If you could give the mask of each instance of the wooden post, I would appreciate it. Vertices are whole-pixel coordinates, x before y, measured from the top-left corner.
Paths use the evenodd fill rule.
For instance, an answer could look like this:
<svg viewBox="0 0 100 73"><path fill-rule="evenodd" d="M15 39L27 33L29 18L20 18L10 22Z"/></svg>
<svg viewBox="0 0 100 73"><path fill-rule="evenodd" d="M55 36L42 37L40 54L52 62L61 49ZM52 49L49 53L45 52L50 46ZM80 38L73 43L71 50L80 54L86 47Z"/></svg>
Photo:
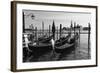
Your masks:
<svg viewBox="0 0 100 73"><path fill-rule="evenodd" d="M35 36L34 28L33 24L30 24L29 27L31 29L31 33L33 33L29 36L31 36L31 40L33 43L34 39L34 34Z"/></svg>
<svg viewBox="0 0 100 73"><path fill-rule="evenodd" d="M79 28L79 50L80 48L80 26ZM79 52L80 54L80 49Z"/></svg>
<svg viewBox="0 0 100 73"><path fill-rule="evenodd" d="M42 35L44 35L44 22L42 22Z"/></svg>
<svg viewBox="0 0 100 73"><path fill-rule="evenodd" d="M42 29L40 29L40 36L42 36Z"/></svg>
<svg viewBox="0 0 100 73"><path fill-rule="evenodd" d="M58 39L58 25L57 27L57 41Z"/></svg>
<svg viewBox="0 0 100 73"><path fill-rule="evenodd" d="M62 24L60 24L60 29L59 34L60 34L59 38L61 38L62 32Z"/></svg>
<svg viewBox="0 0 100 73"><path fill-rule="evenodd" d="M23 14L23 33L25 33L25 20L24 11Z"/></svg>
<svg viewBox="0 0 100 73"><path fill-rule="evenodd" d="M32 27L32 42L34 39L34 34L35 36L34 31L34 27Z"/></svg>
<svg viewBox="0 0 100 73"><path fill-rule="evenodd" d="M32 34L34 35L34 27L31 23Z"/></svg>
<svg viewBox="0 0 100 73"><path fill-rule="evenodd" d="M72 34L72 29L73 25L71 20L70 32L71 36Z"/></svg>
<svg viewBox="0 0 100 73"><path fill-rule="evenodd" d="M74 23L74 36L76 31L76 29L75 31L76 27L76 23Z"/></svg>
<svg viewBox="0 0 100 73"><path fill-rule="evenodd" d="M38 39L39 31L37 27L37 41Z"/></svg>
<svg viewBox="0 0 100 73"><path fill-rule="evenodd" d="M74 44L75 44L74 47L75 51L74 52L74 57L76 60L76 39L74 38L75 41ZM76 29L75 31L76 25L76 23L74 21L74 36L75 37L75 33Z"/></svg>
<svg viewBox="0 0 100 73"><path fill-rule="evenodd" d="M35 27L35 32L36 42L37 40L37 27Z"/></svg>
<svg viewBox="0 0 100 73"><path fill-rule="evenodd" d="M40 30L40 37L41 35L41 28Z"/></svg>
<svg viewBox="0 0 100 73"><path fill-rule="evenodd" d="M72 29L70 26L70 33L72 36L72 31L71 33Z"/></svg>
<svg viewBox="0 0 100 73"><path fill-rule="evenodd" d="M90 32L91 28L90 23L88 23L88 59L90 56Z"/></svg>
<svg viewBox="0 0 100 73"><path fill-rule="evenodd" d="M50 30L51 26L49 24L49 38L50 36Z"/></svg>

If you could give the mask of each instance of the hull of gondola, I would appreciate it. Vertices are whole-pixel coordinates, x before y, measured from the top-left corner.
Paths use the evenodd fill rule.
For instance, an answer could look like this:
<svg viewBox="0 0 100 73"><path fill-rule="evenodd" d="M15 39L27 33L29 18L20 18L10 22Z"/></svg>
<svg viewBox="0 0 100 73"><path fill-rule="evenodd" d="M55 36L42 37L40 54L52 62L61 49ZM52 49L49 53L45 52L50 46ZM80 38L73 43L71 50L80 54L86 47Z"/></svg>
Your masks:
<svg viewBox="0 0 100 73"><path fill-rule="evenodd" d="M64 53L64 52L68 53L74 50L75 48L75 43L69 44L67 43L63 45L58 47L56 45L55 48L55 52L58 53Z"/></svg>
<svg viewBox="0 0 100 73"><path fill-rule="evenodd" d="M35 45L30 44L28 45L30 50L32 51L33 55L35 55L39 56L46 53L51 51L52 49L52 45L51 44L47 44Z"/></svg>
<svg viewBox="0 0 100 73"><path fill-rule="evenodd" d="M38 41L42 43L49 43L52 37L51 35L50 37L43 39L42 40L40 37Z"/></svg>
<svg viewBox="0 0 100 73"><path fill-rule="evenodd" d="M71 37L69 36L65 36L67 37L61 38L55 42L55 46L61 46L68 42L68 39Z"/></svg>
<svg viewBox="0 0 100 73"><path fill-rule="evenodd" d="M59 44L55 44L55 52L60 53L64 53L64 52L68 53L74 50L75 50L75 46L77 43L78 39L78 35L75 35L74 37L70 39L70 43L68 40L69 39L64 40L61 44L57 45Z"/></svg>

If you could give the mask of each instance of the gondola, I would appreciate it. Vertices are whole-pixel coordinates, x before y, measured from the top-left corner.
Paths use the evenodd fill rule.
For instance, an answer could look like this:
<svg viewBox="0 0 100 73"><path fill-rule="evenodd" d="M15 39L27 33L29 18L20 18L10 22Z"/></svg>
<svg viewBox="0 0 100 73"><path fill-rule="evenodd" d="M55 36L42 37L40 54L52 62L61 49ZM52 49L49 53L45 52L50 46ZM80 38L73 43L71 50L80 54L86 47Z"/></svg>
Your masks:
<svg viewBox="0 0 100 73"><path fill-rule="evenodd" d="M72 49L73 48L74 48L75 43L70 44L68 43L65 44L60 46L55 46L55 52L60 53L62 53L66 51L71 51Z"/></svg>
<svg viewBox="0 0 100 73"><path fill-rule="evenodd" d="M41 43L49 43L52 38L52 36L50 36L46 38L38 38L38 41Z"/></svg>
<svg viewBox="0 0 100 73"><path fill-rule="evenodd" d="M51 42L49 42L52 39L52 36L49 37L49 38L45 39L44 40L38 41L35 43L35 42L34 43L30 43L28 45L29 46L30 50L33 50L34 51L35 50L36 51L37 49L42 50L44 49L47 50L47 48L49 48L50 47L51 49L52 45ZM63 38L60 38L60 39L55 41L55 46L60 46L66 43L66 44L69 38L69 36L67 36ZM47 42L47 43L44 43L44 42ZM35 49L36 49L36 50Z"/></svg>
<svg viewBox="0 0 100 73"><path fill-rule="evenodd" d="M68 42L68 40L70 37L70 35L65 36L67 37L63 37L58 40L55 41L55 46L60 46Z"/></svg>
<svg viewBox="0 0 100 73"><path fill-rule="evenodd" d="M49 42L48 44L38 42L37 44L33 44L33 43L28 44L29 49L32 50L32 51L34 55L38 55L45 54L47 52L48 52L52 50L52 46Z"/></svg>
<svg viewBox="0 0 100 73"><path fill-rule="evenodd" d="M77 40L78 40L78 35L74 35L74 37L72 38L67 38L69 39L64 40L63 44L61 45L60 46L55 44L55 52L59 53L68 52L69 52L75 49L75 45ZM68 40L70 39L70 41Z"/></svg>
<svg viewBox="0 0 100 73"><path fill-rule="evenodd" d="M58 40L55 41L56 45L60 45L66 43L66 39L67 41L70 36L69 35L65 37L62 37ZM50 42L53 37L53 35L50 36L46 38L40 38L37 40L41 43L50 43Z"/></svg>
<svg viewBox="0 0 100 73"><path fill-rule="evenodd" d="M49 41L49 43L44 43L39 41L36 43L29 43L28 46L31 51L32 49L33 54L43 54L52 50L52 45ZM70 37L71 36L66 36L65 38L61 39L59 39L60 41L57 40L55 43L55 51L58 52L64 51L66 48L69 48L74 46L74 43L72 41L75 41L73 39L75 38L71 39L71 41L69 43L68 40ZM63 46L64 46L64 47L63 48Z"/></svg>
<svg viewBox="0 0 100 73"><path fill-rule="evenodd" d="M49 40L46 39L42 41L38 41L35 43L36 42L32 43L29 43L28 46L31 51L32 49L32 53L35 55L41 55L46 53L52 51L52 46L51 42L48 42L52 39L50 38L52 37L48 38ZM59 38L60 42L55 42L56 45L61 45L61 43L66 43L66 38L61 39L64 41L60 41L62 40L60 39ZM46 42L48 43L44 43L44 41Z"/></svg>

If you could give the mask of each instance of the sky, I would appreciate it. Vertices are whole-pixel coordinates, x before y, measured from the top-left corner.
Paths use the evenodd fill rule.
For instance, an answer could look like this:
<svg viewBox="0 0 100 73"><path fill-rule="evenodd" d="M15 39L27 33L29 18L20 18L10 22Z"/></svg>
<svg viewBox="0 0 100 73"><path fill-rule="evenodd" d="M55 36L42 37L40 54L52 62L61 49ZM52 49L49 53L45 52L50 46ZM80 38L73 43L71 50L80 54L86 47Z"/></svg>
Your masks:
<svg viewBox="0 0 100 73"><path fill-rule="evenodd" d="M53 25L52 24L54 20L56 28L58 25L58 29L61 23L63 27L69 27L71 24L71 20L74 25L74 21L76 24L79 24L84 27L88 26L88 23L91 23L91 13L87 12L88 13L84 12L68 12L54 11L47 11L33 10L23 10L24 14L25 26L25 28L29 28L30 25L34 25L32 26L39 28L37 29L42 29L42 21L44 24L44 29L49 29L49 25ZM32 14L34 16L33 19L31 18Z"/></svg>

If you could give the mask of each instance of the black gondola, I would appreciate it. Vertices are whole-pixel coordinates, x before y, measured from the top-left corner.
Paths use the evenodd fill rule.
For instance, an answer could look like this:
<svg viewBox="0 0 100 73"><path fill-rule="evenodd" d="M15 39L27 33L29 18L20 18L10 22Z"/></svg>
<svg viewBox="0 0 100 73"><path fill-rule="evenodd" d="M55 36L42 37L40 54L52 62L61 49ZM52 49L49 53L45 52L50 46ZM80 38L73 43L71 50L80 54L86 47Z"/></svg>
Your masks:
<svg viewBox="0 0 100 73"><path fill-rule="evenodd" d="M38 53L38 55L41 54L39 55L44 54L47 52L48 52L52 50L52 45L49 41L49 43L41 43L39 40L38 42L34 44L32 43L28 44L30 50L32 50L33 54L37 55ZM64 38L60 39L55 42L55 48L54 48L56 52L60 52L64 51L69 48L73 47L74 47L75 43L75 40L76 36L75 34L74 38L70 39L70 42L68 42L68 41L70 37L71 36L67 36ZM59 40L60 40L60 41L59 42ZM71 49L69 49L69 50L70 50Z"/></svg>
<svg viewBox="0 0 100 73"><path fill-rule="evenodd" d="M69 52L75 49L75 45L77 40L78 40L78 35L76 34L73 38L71 38L70 37L62 42L62 45L59 44L59 45L57 45L55 44L55 52L59 53L66 52L66 51ZM70 39L70 40L69 39ZM60 46L59 46L60 45Z"/></svg>
<svg viewBox="0 0 100 73"><path fill-rule="evenodd" d="M30 51L31 49L34 55L38 55L45 54L47 52L51 51L52 49L52 45L50 43L46 44L42 43L38 43L34 45L35 44L29 43L31 44L28 44Z"/></svg>
<svg viewBox="0 0 100 73"><path fill-rule="evenodd" d="M68 40L70 37L70 35L68 35L68 36L60 38L60 39L55 41L55 46L60 46L68 42Z"/></svg>
<svg viewBox="0 0 100 73"><path fill-rule="evenodd" d="M45 38L38 38L38 41L41 43L49 43L52 38L52 36Z"/></svg>
<svg viewBox="0 0 100 73"><path fill-rule="evenodd" d="M69 44L67 43L61 46L55 46L55 52L60 53L66 52L67 51L71 51L73 47L74 50L74 47L75 43Z"/></svg>

